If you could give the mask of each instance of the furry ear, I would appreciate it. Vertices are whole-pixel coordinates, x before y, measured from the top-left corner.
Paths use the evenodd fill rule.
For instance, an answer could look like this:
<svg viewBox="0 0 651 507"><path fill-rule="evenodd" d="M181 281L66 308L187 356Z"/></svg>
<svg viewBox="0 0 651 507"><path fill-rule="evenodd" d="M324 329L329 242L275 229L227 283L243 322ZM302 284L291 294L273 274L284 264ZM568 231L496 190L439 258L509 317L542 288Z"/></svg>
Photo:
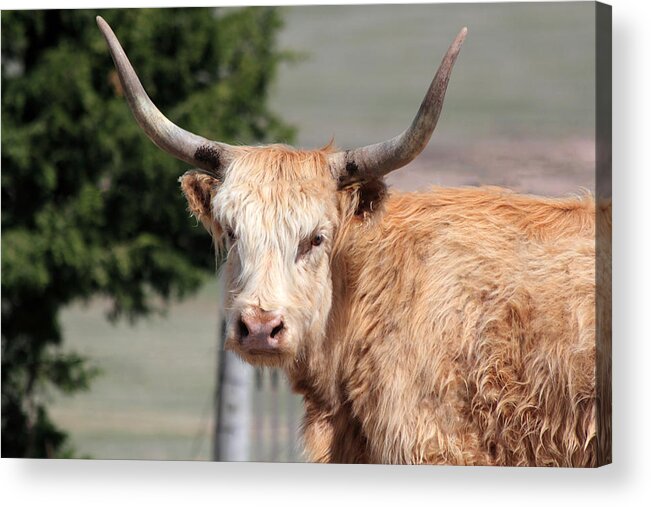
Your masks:
<svg viewBox="0 0 651 507"><path fill-rule="evenodd" d="M383 210L386 196L388 192L387 187L383 179L379 178L368 181L361 182L354 186L354 196L356 204L355 209L355 215L362 218L368 217Z"/></svg>
<svg viewBox="0 0 651 507"><path fill-rule="evenodd" d="M188 208L192 215L199 219L208 232L216 236L222 231L219 224L215 222L212 216L211 202L220 180L209 175L195 171L189 171L179 178L182 190L186 198L188 204Z"/></svg>

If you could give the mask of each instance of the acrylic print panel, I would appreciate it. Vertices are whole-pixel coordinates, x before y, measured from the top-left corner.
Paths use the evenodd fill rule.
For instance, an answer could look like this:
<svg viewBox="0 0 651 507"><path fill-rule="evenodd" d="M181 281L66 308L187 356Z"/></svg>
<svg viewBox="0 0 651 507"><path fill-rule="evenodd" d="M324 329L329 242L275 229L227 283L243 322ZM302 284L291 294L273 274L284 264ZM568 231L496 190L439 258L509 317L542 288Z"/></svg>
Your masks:
<svg viewBox="0 0 651 507"><path fill-rule="evenodd" d="M610 463L610 8L599 3L464 4L3 12L3 312L2 457L266 461L589 467ZM112 28L156 107L148 102L122 58Z"/></svg>

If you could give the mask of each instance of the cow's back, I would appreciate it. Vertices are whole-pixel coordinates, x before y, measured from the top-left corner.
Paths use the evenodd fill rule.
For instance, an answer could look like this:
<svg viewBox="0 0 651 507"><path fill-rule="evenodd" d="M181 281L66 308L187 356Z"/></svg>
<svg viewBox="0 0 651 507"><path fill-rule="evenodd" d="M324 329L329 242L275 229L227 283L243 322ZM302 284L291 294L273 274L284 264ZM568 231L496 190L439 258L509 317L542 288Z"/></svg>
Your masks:
<svg viewBox="0 0 651 507"><path fill-rule="evenodd" d="M472 463L514 465L594 465L595 333L595 282L594 201L589 197L558 200L521 196L496 188L436 189L427 193L390 195L383 216L374 225L355 228L346 257L348 272L346 293L335 310L336 329L348 355L343 361L345 392L368 440L370 461Z"/></svg>

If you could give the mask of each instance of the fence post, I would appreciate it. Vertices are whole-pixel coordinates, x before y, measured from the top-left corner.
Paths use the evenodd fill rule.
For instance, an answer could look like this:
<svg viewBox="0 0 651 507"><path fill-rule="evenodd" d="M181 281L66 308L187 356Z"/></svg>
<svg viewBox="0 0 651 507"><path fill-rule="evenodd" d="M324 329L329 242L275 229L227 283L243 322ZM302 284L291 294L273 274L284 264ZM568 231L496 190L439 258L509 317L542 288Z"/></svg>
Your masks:
<svg viewBox="0 0 651 507"><path fill-rule="evenodd" d="M215 431L213 443L213 459L217 461L249 461L251 444L250 439L251 417L251 392L252 368L231 352L224 351L225 329L225 321L223 313L223 296L225 289L223 275L220 279L220 293L218 335L218 362L216 408Z"/></svg>
<svg viewBox="0 0 651 507"><path fill-rule="evenodd" d="M221 351L220 380L218 402L218 409L214 453L215 461L246 461L250 460L251 394L250 384L251 372L250 367L244 363L231 352Z"/></svg>

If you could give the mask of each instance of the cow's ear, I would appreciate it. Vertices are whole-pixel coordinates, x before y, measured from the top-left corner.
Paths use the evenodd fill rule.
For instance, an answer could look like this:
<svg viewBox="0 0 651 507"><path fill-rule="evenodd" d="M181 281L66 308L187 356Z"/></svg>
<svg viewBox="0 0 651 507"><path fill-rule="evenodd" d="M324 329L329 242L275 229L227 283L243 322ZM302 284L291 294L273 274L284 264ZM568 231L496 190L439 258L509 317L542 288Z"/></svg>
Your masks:
<svg viewBox="0 0 651 507"><path fill-rule="evenodd" d="M220 231L220 225L213 219L211 206L212 198L219 184L219 180L209 175L195 171L187 171L179 180L188 204L188 208L192 215L199 219L208 232L214 235L218 235Z"/></svg>
<svg viewBox="0 0 651 507"><path fill-rule="evenodd" d="M360 217L365 218L380 212L383 210L388 190L383 178L379 178L354 184L355 211L355 215Z"/></svg>

